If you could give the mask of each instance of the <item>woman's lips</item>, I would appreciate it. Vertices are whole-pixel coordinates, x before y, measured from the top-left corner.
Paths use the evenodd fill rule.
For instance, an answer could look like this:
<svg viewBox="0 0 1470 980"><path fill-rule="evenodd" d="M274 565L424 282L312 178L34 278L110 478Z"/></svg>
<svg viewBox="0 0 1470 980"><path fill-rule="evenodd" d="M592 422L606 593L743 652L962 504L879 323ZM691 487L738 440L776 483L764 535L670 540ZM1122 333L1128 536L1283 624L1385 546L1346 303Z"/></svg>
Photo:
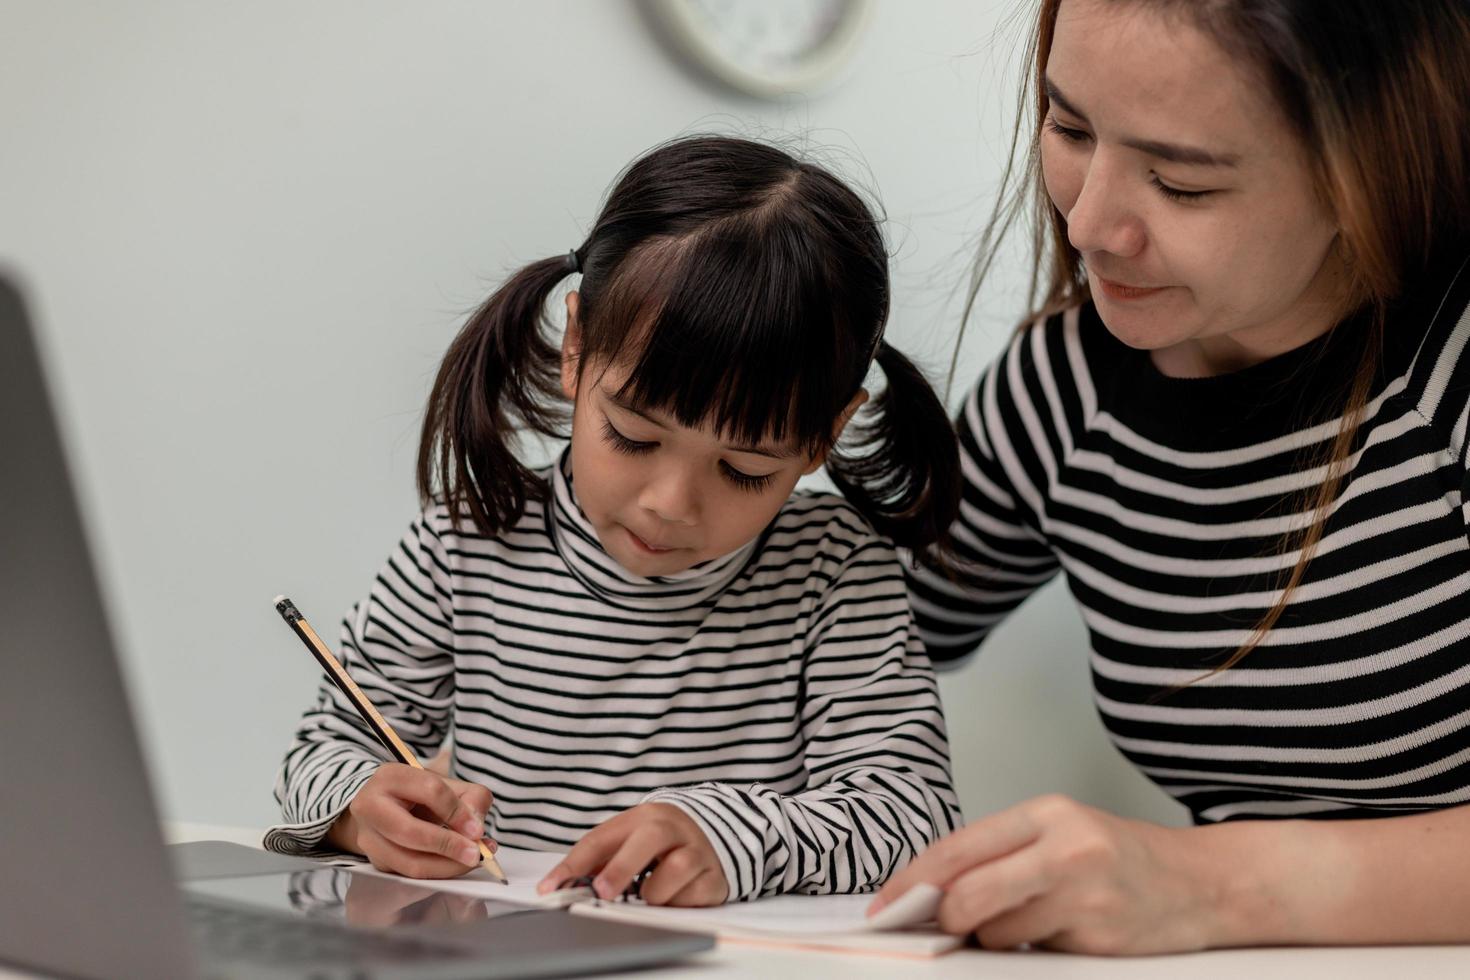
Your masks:
<svg viewBox="0 0 1470 980"><path fill-rule="evenodd" d="M1127 285L1100 277L1094 277L1094 281L1099 288L1108 298L1119 301L1129 301L1146 299L1164 291L1169 287L1151 287Z"/></svg>

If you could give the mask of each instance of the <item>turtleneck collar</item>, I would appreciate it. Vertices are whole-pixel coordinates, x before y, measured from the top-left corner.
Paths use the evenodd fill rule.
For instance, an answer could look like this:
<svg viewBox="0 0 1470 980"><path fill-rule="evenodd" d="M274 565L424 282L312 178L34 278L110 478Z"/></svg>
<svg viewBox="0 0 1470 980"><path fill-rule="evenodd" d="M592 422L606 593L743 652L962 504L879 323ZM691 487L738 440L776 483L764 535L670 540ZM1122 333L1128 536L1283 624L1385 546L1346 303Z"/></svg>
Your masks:
<svg viewBox="0 0 1470 980"><path fill-rule="evenodd" d="M620 608L643 611L673 611L693 608L710 603L743 571L758 548L763 535L725 556L700 563L674 575L651 577L638 576L621 566L602 546L595 530L577 502L568 452L564 452L557 464L551 468L551 500L545 511L547 531L557 552L568 568L587 589L606 603Z"/></svg>

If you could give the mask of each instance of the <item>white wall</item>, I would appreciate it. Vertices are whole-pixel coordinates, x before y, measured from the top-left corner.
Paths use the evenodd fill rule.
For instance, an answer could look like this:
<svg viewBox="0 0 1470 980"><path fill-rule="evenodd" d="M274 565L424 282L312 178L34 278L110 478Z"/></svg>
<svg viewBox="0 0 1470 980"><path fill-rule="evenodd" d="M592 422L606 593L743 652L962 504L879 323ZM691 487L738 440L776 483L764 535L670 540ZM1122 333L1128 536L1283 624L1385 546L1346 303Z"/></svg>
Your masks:
<svg viewBox="0 0 1470 980"><path fill-rule="evenodd" d="M92 528L165 813L181 820L263 824L275 815L270 782L295 718L310 699L318 672L269 606L275 593L289 593L329 638L415 511L412 470L420 409L438 358L462 317L510 267L578 244L615 172L650 144L692 129L785 134L835 149L839 167L882 195L891 218L896 300L892 338L936 369L946 366L970 242L988 207L1008 138L1015 28L992 37L1014 0L882 1L848 82L823 96L780 104L751 101L701 81L668 56L630 2L397 2L393 0L81 3L0 1L0 259L26 272L60 386ZM1126 766L1107 744L1089 703L1084 631L1065 594L1053 586L1005 626L970 667L943 680L959 782L970 817L1051 788L1132 814L1177 820L1178 810ZM1019 264L1005 268L965 349L961 377L973 379L1021 311ZM87 724L57 705L58 724Z"/></svg>

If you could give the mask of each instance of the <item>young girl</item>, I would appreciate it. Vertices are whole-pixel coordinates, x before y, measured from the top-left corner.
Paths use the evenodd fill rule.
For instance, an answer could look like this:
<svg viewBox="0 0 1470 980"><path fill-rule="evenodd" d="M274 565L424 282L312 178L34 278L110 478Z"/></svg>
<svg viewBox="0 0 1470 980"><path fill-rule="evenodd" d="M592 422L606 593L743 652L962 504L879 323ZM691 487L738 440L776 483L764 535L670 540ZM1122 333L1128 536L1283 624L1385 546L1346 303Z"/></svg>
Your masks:
<svg viewBox="0 0 1470 980"><path fill-rule="evenodd" d="M537 261L516 273L473 316L447 353L428 403L417 473L425 507L343 628L339 653L351 674L416 753L431 754L452 731L451 779L393 763L329 683L302 719L275 788L287 823L268 832L267 846L290 852L336 847L366 855L377 867L423 878L457 875L475 863L478 838L531 849L573 849L546 882L594 873L598 893L611 897L657 860L640 891L653 904L704 905L781 892L850 892L873 888L959 821L936 686L913 626L893 542L918 550L938 540L958 508L958 452L942 406L916 368L881 339L890 302L880 226L857 196L825 171L755 142L707 137L673 141L636 162L618 183L585 242L566 256ZM558 436L570 420L570 446L553 467L529 469L513 449L522 431ZM852 456L835 445L867 395L861 385L875 359L888 382ZM568 276L581 273L559 350L548 335L545 301ZM845 496L792 492L798 479L824 465Z"/></svg>

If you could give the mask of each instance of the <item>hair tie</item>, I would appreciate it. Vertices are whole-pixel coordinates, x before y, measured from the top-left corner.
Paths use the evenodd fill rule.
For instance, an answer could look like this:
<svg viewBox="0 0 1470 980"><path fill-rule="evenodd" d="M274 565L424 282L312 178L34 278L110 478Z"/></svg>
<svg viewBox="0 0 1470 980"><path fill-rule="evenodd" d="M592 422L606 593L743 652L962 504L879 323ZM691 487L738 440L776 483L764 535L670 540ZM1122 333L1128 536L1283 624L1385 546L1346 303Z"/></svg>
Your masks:
<svg viewBox="0 0 1470 980"><path fill-rule="evenodd" d="M582 269L580 256L575 248L568 252L565 258L564 263L567 272L574 274L581 273Z"/></svg>

